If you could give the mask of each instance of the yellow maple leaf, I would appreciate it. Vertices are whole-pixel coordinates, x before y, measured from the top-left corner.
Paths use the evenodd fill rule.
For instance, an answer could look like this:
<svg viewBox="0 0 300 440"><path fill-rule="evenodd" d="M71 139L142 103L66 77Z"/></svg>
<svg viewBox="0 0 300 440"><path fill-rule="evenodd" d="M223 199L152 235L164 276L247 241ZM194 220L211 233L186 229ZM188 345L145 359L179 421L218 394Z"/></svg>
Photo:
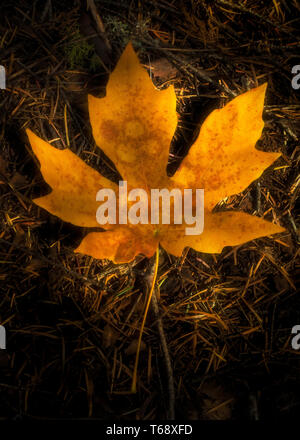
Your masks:
<svg viewBox="0 0 300 440"><path fill-rule="evenodd" d="M238 193L244 189L264 171L281 154L258 151L255 147L264 126L262 115L266 83L235 98L221 109L215 110L204 121L197 139L174 176L170 179L166 173L170 143L177 125L176 98L173 86L161 91L156 90L146 71L141 65L130 43L122 55L108 82L105 99L89 96L89 113L94 138L97 144L114 163L124 181L128 181L128 189L141 188L149 194L152 188L204 189L204 229L201 235L185 235L186 224L129 224L103 225L105 232L90 232L75 251L100 259L106 258L118 263L131 261L139 252L151 258L160 243L167 252L179 257L186 246L191 247L198 251L218 254L226 246L238 245L256 238L284 231L282 227L257 217L239 211L211 212L215 205L226 196ZM52 189L52 193L34 200L36 204L65 221L84 227L97 227L96 211L100 204L96 200L96 195L100 188L112 189L118 197L118 185L103 177L68 149L58 150L27 129L30 144L41 165L41 173Z"/></svg>

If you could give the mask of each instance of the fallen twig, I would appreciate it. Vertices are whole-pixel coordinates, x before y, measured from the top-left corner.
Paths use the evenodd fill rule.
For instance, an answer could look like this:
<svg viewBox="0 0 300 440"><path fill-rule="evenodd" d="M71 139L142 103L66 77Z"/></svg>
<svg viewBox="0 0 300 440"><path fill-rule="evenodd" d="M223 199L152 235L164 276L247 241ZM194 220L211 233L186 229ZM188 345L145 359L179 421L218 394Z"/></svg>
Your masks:
<svg viewBox="0 0 300 440"><path fill-rule="evenodd" d="M156 325L158 330L165 363L166 371L168 379L168 405L167 420L175 420L175 394L173 372L172 365L167 343L166 337L164 331L162 319L159 313L159 308L157 298L157 288L155 288L151 299L151 304L153 312L155 316Z"/></svg>

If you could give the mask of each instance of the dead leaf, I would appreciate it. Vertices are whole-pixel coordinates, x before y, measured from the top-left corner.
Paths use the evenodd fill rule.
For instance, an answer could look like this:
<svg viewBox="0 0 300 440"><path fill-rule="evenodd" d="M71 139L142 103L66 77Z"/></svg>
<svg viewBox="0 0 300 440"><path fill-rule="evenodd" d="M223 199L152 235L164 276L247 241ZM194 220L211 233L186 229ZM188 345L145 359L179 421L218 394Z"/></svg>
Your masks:
<svg viewBox="0 0 300 440"><path fill-rule="evenodd" d="M103 330L102 343L103 341L103 347L106 349L112 346L117 340L119 336L119 334L111 325L107 324L106 324Z"/></svg>
<svg viewBox="0 0 300 440"><path fill-rule="evenodd" d="M23 175L18 172L15 172L10 180L10 184L14 187L16 188L20 188L27 185L28 183L26 176Z"/></svg>
<svg viewBox="0 0 300 440"><path fill-rule="evenodd" d="M134 339L126 349L125 352L126 355L131 355L136 354L138 346L138 339ZM144 341L142 340L141 342L140 351L144 351L146 349L146 345Z"/></svg>
<svg viewBox="0 0 300 440"><path fill-rule="evenodd" d="M150 189L203 188L205 196L204 229L202 235L185 235L186 224L154 225L150 224L102 225L106 232L90 232L75 251L101 259L107 258L117 263L132 261L140 252L149 258L153 255L159 243L171 254L179 257L186 246L191 247L198 251L210 253L220 253L225 246L234 246L264 236L284 231L282 227L257 217L238 211L212 213L212 209L222 199L243 190L265 170L281 154L263 152L256 149L255 145L261 135L264 124L262 117L266 83L235 98L222 108L213 111L204 121L197 139L174 176L169 179L166 173L170 143L177 125L176 96L172 85L164 90L157 90L136 55L130 43L123 53L115 69L110 75L105 98L89 97L89 113L94 138L97 144L114 163L123 179L128 182L128 192L134 188L144 189L150 197ZM99 205L96 201L96 193L102 188L111 188L118 196L118 186L99 174L68 149L58 150L34 134L31 130L27 130L30 144L40 163L43 177L53 190L49 195L33 200L36 204L65 221L84 227L98 227L95 214Z"/></svg>
<svg viewBox="0 0 300 440"><path fill-rule="evenodd" d="M31 273L35 273L38 274L39 269L40 269L46 266L46 263L38 258L32 258L30 262L25 268L26 271Z"/></svg>
<svg viewBox="0 0 300 440"><path fill-rule="evenodd" d="M165 58L160 58L151 62L151 70L152 74L154 77L158 77L163 80L166 81L170 79L170 78L174 78L178 73L178 70Z"/></svg>
<svg viewBox="0 0 300 440"><path fill-rule="evenodd" d="M223 386L220 385L213 381L205 383L201 388L202 401L201 408L202 416L201 418L205 420L227 420L231 419L232 411L233 404L235 400L232 395L228 393Z"/></svg>

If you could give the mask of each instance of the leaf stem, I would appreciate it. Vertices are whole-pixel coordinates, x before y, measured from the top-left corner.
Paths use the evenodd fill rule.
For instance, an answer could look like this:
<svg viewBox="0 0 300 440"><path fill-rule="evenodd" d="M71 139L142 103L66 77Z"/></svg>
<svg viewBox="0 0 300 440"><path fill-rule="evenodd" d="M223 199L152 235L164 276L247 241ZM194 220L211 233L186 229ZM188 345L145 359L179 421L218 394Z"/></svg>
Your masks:
<svg viewBox="0 0 300 440"><path fill-rule="evenodd" d="M142 336L145 324L146 319L154 290L157 277L158 268L159 256L159 247L157 247L156 252L156 254L154 266L154 272L152 280L152 283L147 302L140 331L136 355L134 369L133 373L131 391L132 393L136 393L137 372L138 366L139 356L142 338Z"/></svg>

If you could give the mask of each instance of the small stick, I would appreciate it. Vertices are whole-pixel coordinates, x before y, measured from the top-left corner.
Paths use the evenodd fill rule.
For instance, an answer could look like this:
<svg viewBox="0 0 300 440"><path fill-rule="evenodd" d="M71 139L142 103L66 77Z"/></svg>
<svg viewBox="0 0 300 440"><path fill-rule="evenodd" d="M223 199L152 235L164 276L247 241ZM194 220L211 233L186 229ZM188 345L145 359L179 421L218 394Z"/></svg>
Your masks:
<svg viewBox="0 0 300 440"><path fill-rule="evenodd" d="M249 396L249 405L250 419L253 420L259 420L259 414L257 400L256 395L253 393L252 392Z"/></svg>
<svg viewBox="0 0 300 440"><path fill-rule="evenodd" d="M108 39L106 35L105 28L101 18L97 11L96 4L95 6L94 0L87 0L87 10L90 10L92 15L94 19L99 33L102 37L106 45L108 50L111 52L112 48Z"/></svg>
<svg viewBox="0 0 300 440"><path fill-rule="evenodd" d="M153 256L149 262L148 273L144 276L144 280L149 292L148 298L140 331L136 356L133 374L131 392L136 393L137 371L139 354L143 331L149 307L150 303L152 308L159 335L164 358L165 366L168 379L168 399L167 420L175 420L175 394L173 372L172 365L166 338L164 331L162 319L160 315L157 296L157 283L156 285L159 260L159 246L156 251L155 260Z"/></svg>
<svg viewBox="0 0 300 440"><path fill-rule="evenodd" d="M46 17L48 13L49 15L50 21L52 18L52 7L51 0L47 0L43 11L41 15L41 22L45 22L44 21Z"/></svg>
<svg viewBox="0 0 300 440"><path fill-rule="evenodd" d="M160 338L162 348L164 356L166 371L168 379L168 398L169 396L168 405L167 420L175 420L175 394L173 372L172 365L167 343L162 321L161 317L159 315L159 310L157 298L157 289L155 289L152 295L151 304L155 317L155 319Z"/></svg>

